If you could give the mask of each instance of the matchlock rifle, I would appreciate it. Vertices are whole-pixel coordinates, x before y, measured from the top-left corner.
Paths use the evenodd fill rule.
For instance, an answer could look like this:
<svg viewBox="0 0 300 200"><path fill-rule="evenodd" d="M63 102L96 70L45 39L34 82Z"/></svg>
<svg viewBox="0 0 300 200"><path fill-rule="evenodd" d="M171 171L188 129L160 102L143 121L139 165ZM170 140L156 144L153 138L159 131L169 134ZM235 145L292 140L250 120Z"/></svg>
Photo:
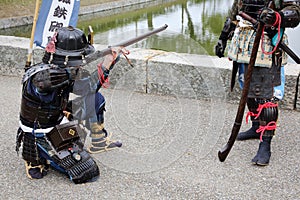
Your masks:
<svg viewBox="0 0 300 200"><path fill-rule="evenodd" d="M154 29L151 31L134 38L128 40L120 43L118 44L112 45L105 49L96 51L96 52L90 55L86 56L86 58L85 59L87 64L96 60L100 58L100 57L104 57L106 55L111 54L111 47L126 47L133 44L138 42L152 35L160 32L166 29L168 26L166 23L165 25L159 28Z"/></svg>

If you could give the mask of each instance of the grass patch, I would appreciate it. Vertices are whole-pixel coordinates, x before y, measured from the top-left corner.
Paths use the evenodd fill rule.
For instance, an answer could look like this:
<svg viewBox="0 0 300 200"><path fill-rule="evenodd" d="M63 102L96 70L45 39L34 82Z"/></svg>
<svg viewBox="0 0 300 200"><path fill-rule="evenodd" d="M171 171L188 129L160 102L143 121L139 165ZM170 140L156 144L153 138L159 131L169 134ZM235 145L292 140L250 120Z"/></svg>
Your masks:
<svg viewBox="0 0 300 200"><path fill-rule="evenodd" d="M0 18L7 18L25 16L30 16L34 15L35 9L36 0L0 0ZM107 2L110 2L110 0L81 0L81 6L85 6L99 4ZM42 0L39 1L42 2Z"/></svg>

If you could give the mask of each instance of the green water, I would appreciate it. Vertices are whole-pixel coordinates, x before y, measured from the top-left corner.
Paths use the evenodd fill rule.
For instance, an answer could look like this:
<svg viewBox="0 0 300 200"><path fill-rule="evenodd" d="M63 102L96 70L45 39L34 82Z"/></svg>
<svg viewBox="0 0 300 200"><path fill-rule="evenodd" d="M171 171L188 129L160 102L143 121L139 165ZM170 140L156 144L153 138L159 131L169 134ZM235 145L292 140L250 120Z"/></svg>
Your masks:
<svg viewBox="0 0 300 200"><path fill-rule="evenodd" d="M204 0L188 1L184 1L178 1L171 3L160 4L160 5L137 10L131 12L113 15L105 17L97 17L97 14L88 16L80 17L78 21L77 27L84 30L87 34L88 26L91 25L94 32L94 42L99 44L112 45L136 36L152 28L156 28L168 23L168 29L141 42L131 47L158 49L183 53L213 54L213 46L216 41L222 27L226 13L229 7L229 3L222 0ZM10 35L29 38L31 33L31 26L22 27L0 30L0 35Z"/></svg>
<svg viewBox="0 0 300 200"><path fill-rule="evenodd" d="M166 3L155 6L148 6L145 8L137 10L133 9L129 12L103 17L99 17L98 13L87 16L83 16L79 18L77 27L83 30L87 33L90 24L94 31L94 42L98 44L108 45L112 45L137 36L147 31L152 28L156 28L168 24L167 30L131 46L137 48L158 49L172 52L214 55L214 45L216 44L229 8L231 7L233 0L226 1L222 0L182 0L171 3ZM31 30L31 26L0 30L0 35L12 35L22 37L30 37ZM295 29L287 29L286 31L290 38L290 46L299 56L300 52L300 43L298 37L300 33L300 28L298 27Z"/></svg>
<svg viewBox="0 0 300 200"><path fill-rule="evenodd" d="M133 47L157 49L182 53L187 53L206 54L213 55L213 49L222 28L228 10L232 1L214 0L199 0L195 1L178 1L171 3L162 4L158 6L151 7L128 13L106 17L94 18L84 21L79 21L78 27L86 31L89 24L92 26L95 33L95 43L112 45L138 35L143 32L153 27L156 28L166 24L169 26L167 30L135 45Z"/></svg>

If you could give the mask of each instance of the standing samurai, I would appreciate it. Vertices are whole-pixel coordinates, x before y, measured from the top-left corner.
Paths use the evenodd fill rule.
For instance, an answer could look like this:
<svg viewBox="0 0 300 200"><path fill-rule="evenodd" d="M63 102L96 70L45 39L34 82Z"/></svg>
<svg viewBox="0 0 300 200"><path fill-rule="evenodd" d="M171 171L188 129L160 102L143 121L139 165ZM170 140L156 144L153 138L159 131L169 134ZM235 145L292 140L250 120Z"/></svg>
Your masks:
<svg viewBox="0 0 300 200"><path fill-rule="evenodd" d="M275 133L278 116L278 102L283 99L285 78L284 75L284 66L287 62L287 56L283 50L277 47L280 42L287 44L287 37L284 33L285 28L293 28L299 25L300 17L300 0L279 0L275 1L261 0L234 0L232 7L226 20L218 42L215 48L215 52L218 57L224 57L224 52L227 45L227 40L232 40L228 46L228 58L234 62L234 68L237 68L240 87L243 88L244 78L249 62L256 33L255 31L256 25L238 15L240 11L263 23L264 27L251 80L247 101L248 112L246 118L250 117L252 122L252 127L248 130L244 132L240 132L236 140L261 139L257 153L252 160L253 164L261 166L268 165L271 155L271 141Z"/></svg>

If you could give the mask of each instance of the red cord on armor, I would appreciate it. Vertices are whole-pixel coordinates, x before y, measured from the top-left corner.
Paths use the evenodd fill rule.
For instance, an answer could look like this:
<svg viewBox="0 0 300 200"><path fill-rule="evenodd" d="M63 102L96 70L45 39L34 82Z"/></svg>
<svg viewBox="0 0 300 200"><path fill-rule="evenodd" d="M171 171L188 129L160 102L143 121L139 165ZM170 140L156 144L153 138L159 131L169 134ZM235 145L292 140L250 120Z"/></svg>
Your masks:
<svg viewBox="0 0 300 200"><path fill-rule="evenodd" d="M105 80L104 74L102 68L102 64L98 64L98 78L102 87L107 88L109 87L109 80L108 76Z"/></svg>
<svg viewBox="0 0 300 200"><path fill-rule="evenodd" d="M281 36L280 32L281 32L280 28L281 22L281 15L277 12L275 12L276 18L276 20L272 26L274 26L278 25L277 42L274 48L271 52L266 52L263 46L264 46L264 33L265 25L264 25L261 38L262 38L261 47L263 53L267 55L269 55L273 54L276 50L280 42L280 38Z"/></svg>
<svg viewBox="0 0 300 200"><path fill-rule="evenodd" d="M258 112L255 118L256 119L259 117L263 109L265 108L278 107L278 104L270 102L267 102L263 104L259 104L259 107L257 109Z"/></svg>
<svg viewBox="0 0 300 200"><path fill-rule="evenodd" d="M45 49L47 51L45 52L51 53L55 53L55 48L56 50L55 43L56 42L58 41L56 39L57 33L56 31L53 36L52 36L50 41L48 43Z"/></svg>
<svg viewBox="0 0 300 200"><path fill-rule="evenodd" d="M274 121L269 122L266 126L259 126L259 128L255 131L258 133L260 133L260 141L262 141L262 137L265 131L268 130L275 130L277 126L276 127L276 122Z"/></svg>
<svg viewBox="0 0 300 200"><path fill-rule="evenodd" d="M246 115L246 122L248 125L248 120L249 116L253 117L252 116L256 118L257 118L257 115L259 114L254 113L249 111Z"/></svg>

